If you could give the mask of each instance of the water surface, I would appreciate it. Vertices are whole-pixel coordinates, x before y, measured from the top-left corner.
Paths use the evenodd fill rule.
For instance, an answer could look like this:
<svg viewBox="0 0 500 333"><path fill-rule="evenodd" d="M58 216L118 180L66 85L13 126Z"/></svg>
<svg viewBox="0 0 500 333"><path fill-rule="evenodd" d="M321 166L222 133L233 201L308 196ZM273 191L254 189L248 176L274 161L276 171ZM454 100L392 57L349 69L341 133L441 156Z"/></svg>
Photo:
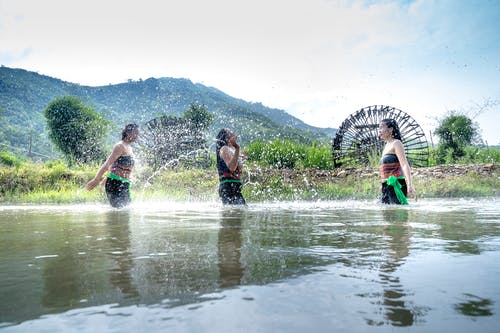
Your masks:
<svg viewBox="0 0 500 333"><path fill-rule="evenodd" d="M137 203L125 210L117 210L100 205L54 206L0 206L0 330L7 332L68 332L125 331L226 332L233 331L264 332L386 332L392 330L419 332L496 332L500 321L500 198L468 200L424 200L406 207L389 207L366 201L294 202L252 204L245 208L225 208L216 203Z"/></svg>

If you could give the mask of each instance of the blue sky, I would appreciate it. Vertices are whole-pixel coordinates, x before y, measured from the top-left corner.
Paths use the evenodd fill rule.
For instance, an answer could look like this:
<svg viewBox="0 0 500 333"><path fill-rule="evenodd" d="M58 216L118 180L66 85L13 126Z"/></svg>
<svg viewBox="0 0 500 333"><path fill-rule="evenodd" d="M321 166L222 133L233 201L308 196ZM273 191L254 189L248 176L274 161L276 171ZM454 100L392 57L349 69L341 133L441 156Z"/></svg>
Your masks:
<svg viewBox="0 0 500 333"><path fill-rule="evenodd" d="M94 86L152 77L181 77L215 87L235 97L282 109L311 125L323 127L339 127L344 119L362 107L379 104L390 105L409 113L428 133L434 130L438 119L452 109L474 115L488 144L500 144L500 1L423 0L407 1L285 0L181 0L161 1L97 0L75 1L53 0L0 0L0 64L10 67L22 68L76 83Z"/></svg>

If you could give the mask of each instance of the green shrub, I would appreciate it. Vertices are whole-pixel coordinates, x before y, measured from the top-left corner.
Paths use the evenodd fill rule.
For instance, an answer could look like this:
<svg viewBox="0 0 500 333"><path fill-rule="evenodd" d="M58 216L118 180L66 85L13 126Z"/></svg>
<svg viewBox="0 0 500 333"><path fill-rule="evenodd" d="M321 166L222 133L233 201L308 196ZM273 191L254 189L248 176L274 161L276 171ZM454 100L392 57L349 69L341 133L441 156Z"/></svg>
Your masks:
<svg viewBox="0 0 500 333"><path fill-rule="evenodd" d="M444 146L440 146L437 148L430 148L429 153L429 166L433 166L445 164L467 164L490 163L500 163L500 149L488 148L477 146L468 146L463 149L463 156L459 157L453 157L453 150L444 148Z"/></svg>
<svg viewBox="0 0 500 333"><path fill-rule="evenodd" d="M334 168L331 147L325 144L321 145L316 142L314 142L312 146L306 148L306 157L305 162L303 166L306 168L312 168L324 170L330 170Z"/></svg>
<svg viewBox="0 0 500 333"><path fill-rule="evenodd" d="M7 166L18 167L23 163L19 158L13 155L9 154L10 153L6 150L1 150L0 153L0 164L3 164Z"/></svg>
<svg viewBox="0 0 500 333"><path fill-rule="evenodd" d="M248 161L257 163L263 166L268 166L277 169L294 169L313 168L325 170L333 168L333 163L331 150L329 145L319 143L315 142L310 146L286 140L277 140L269 142L255 141L246 148Z"/></svg>

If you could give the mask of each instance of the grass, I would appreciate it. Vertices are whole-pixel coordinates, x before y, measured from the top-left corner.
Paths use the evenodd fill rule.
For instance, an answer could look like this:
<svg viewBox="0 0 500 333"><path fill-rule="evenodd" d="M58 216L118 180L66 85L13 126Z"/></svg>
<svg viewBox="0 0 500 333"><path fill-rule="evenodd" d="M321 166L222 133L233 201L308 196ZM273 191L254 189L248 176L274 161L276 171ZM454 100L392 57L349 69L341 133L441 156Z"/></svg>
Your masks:
<svg viewBox="0 0 500 333"><path fill-rule="evenodd" d="M500 179L498 172L490 177L486 177L482 176L477 173L472 172L466 175L451 177L444 179L439 178L430 180L417 178L414 182L415 186L418 190L419 197L425 198L429 197L475 197L496 196L500 195Z"/></svg>
<svg viewBox="0 0 500 333"><path fill-rule="evenodd" d="M379 181L374 172L363 176L355 169L351 172L342 176L323 173L317 169L292 170L263 168L249 162L245 169L245 184L243 194L248 202L287 200L375 199L379 196ZM102 186L88 192L84 186L95 174L99 166L84 166L68 168L63 162L54 162L42 164L26 162L18 165L0 165L0 202L5 204L16 203L47 204L106 203L107 199ZM136 178L131 186L132 200L218 201L217 187L218 183L216 170L192 169L163 170L156 172L145 169L136 171ZM486 175L472 172L459 176L451 176L444 178L424 176L414 176L414 183L420 198L449 197L479 197L500 195L500 177L498 169Z"/></svg>

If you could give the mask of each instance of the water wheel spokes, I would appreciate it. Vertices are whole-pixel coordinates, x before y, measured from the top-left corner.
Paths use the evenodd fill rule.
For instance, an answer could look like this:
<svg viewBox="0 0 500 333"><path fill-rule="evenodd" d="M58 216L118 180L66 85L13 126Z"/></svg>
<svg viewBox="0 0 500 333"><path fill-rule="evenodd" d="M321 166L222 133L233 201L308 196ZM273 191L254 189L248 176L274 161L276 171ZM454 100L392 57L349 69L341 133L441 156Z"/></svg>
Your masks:
<svg viewBox="0 0 500 333"><path fill-rule="evenodd" d="M428 144L423 130L413 118L403 111L390 106L376 105L363 108L352 114L346 119L342 123L333 140L332 147L332 152L335 168L346 164L355 166L360 165L364 166L374 164L380 155L385 143L378 137L378 128L381 121L388 118L396 120L400 129L402 140L409 163L413 166L428 166L429 153Z"/></svg>

